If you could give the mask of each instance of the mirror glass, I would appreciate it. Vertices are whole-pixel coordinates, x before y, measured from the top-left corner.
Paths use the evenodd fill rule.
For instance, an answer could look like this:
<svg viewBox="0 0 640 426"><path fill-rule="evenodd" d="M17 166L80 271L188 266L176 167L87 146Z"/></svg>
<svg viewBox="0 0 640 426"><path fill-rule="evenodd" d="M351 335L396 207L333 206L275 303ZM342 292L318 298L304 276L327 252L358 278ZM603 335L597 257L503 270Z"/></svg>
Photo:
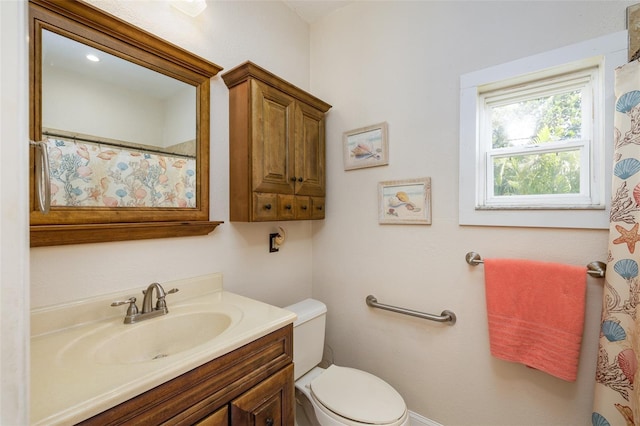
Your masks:
<svg viewBox="0 0 640 426"><path fill-rule="evenodd" d="M50 166L52 206L193 208L197 207L196 192L196 162L197 148L196 87L47 30L42 30L42 138L47 140Z"/></svg>

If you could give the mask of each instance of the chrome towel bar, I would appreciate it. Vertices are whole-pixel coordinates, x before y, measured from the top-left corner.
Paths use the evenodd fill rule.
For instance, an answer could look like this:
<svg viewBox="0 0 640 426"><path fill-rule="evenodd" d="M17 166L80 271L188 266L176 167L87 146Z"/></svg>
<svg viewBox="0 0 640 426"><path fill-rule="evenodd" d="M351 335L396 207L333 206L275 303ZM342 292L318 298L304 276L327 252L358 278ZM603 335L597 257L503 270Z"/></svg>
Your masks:
<svg viewBox="0 0 640 426"><path fill-rule="evenodd" d="M449 323L447 325L454 325L456 321L456 316L452 311L446 310L442 311L441 315L435 315L408 309L380 303L377 300L373 295L368 295L365 300L368 306L407 315L429 320L439 322Z"/></svg>
<svg viewBox="0 0 640 426"><path fill-rule="evenodd" d="M587 274L594 277L598 278L602 278L605 276L606 268L606 263L599 261L593 261L587 265ZM474 252L468 252L465 257L466 262L472 266L476 266L479 264L484 263L481 257L478 253Z"/></svg>

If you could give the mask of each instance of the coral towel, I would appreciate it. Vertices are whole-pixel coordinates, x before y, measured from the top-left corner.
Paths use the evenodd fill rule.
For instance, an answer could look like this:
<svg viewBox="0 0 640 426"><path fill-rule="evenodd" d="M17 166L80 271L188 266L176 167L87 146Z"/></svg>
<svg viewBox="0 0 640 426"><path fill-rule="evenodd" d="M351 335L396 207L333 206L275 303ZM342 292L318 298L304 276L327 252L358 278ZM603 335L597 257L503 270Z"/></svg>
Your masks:
<svg viewBox="0 0 640 426"><path fill-rule="evenodd" d="M580 348L583 333L587 268L553 263L511 259L485 259L484 263L487 309L491 354L500 359L521 363L568 381L576 381Z"/></svg>

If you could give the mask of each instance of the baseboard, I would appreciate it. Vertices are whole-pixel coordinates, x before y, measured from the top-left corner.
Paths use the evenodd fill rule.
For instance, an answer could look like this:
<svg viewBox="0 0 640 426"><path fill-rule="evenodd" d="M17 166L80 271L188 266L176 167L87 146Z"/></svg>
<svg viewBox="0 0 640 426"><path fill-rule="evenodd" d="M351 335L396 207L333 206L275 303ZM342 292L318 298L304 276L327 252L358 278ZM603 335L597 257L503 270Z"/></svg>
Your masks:
<svg viewBox="0 0 640 426"><path fill-rule="evenodd" d="M411 411L409 411L410 423L411 426L443 426L443 425L425 417Z"/></svg>

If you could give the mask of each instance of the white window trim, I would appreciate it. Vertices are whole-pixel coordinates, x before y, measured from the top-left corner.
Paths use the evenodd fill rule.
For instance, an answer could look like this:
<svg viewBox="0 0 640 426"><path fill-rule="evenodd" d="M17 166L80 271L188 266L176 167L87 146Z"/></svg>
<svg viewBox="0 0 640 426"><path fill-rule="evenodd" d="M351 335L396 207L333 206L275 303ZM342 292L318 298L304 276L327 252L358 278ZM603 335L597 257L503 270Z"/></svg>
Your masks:
<svg viewBox="0 0 640 426"><path fill-rule="evenodd" d="M614 124L613 126L615 100L614 87L614 78L615 68L627 62L627 51L628 38L626 30L590 40L460 76L460 113L459 225L536 227L609 229L609 222ZM479 121L478 88L484 86L557 67L602 55L602 64L601 72L603 84L604 120L602 128L598 131L594 130L594 137L605 141L602 161L595 160L603 174L605 180L599 186L602 190L605 209L586 209L579 207L575 209L547 209L539 210L480 209L476 208L478 196L485 181L480 182L477 171L485 165L479 155L478 134Z"/></svg>

